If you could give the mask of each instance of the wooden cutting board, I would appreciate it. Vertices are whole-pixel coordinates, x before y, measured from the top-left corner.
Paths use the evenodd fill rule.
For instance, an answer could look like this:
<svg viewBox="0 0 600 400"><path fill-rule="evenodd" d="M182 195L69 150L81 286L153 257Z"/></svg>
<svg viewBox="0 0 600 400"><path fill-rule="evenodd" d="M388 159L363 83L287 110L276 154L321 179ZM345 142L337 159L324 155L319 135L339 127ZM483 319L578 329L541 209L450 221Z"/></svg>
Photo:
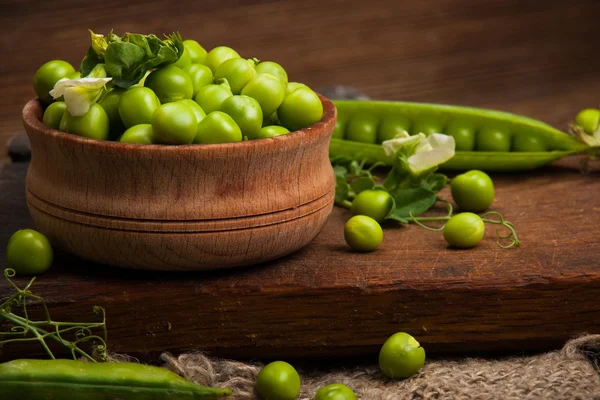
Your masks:
<svg viewBox="0 0 600 400"><path fill-rule="evenodd" d="M523 245L517 249L502 250L496 246L493 229L488 229L484 240L475 250L448 250L440 234L414 226L386 225L384 241L379 250L368 254L352 253L343 241L343 225L350 215L347 210L336 207L323 231L309 246L290 256L264 265L215 273L155 273L125 270L92 264L65 254L57 254L53 268L35 282L34 291L48 300L54 320L93 320L92 307L97 304L107 310L110 350L147 359L162 351L205 350L215 355L242 358L284 358L369 355L373 359L380 345L390 334L403 330L416 336L430 354L489 352L516 353L556 348L573 335L600 331L600 171L581 174L575 161L526 173L493 175L497 194L494 208L515 224ZM32 226L24 199L24 183L27 164L5 165L0 176L0 266L5 267L5 244L15 230ZM35 345L18 349L18 357L37 355ZM0 298L11 292L5 281L0 281ZM0 358L9 358L18 348L7 346Z"/></svg>

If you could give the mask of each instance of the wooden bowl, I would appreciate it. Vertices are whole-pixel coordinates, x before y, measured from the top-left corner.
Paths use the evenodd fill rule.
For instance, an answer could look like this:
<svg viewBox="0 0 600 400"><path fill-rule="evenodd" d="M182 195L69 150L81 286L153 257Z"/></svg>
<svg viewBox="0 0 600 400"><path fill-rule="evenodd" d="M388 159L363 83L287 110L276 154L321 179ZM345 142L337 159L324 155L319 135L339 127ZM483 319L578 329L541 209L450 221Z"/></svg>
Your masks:
<svg viewBox="0 0 600 400"><path fill-rule="evenodd" d="M31 145L32 157L26 180L26 197L31 215L38 229L46 235L55 246L94 262L123 267L154 270L208 270L255 264L278 258L298 250L307 244L321 231L333 206L335 187L334 177L328 154L329 141L335 125L336 110L332 102L321 96L325 113L321 121L305 129L278 137L229 144L168 146L160 145L140 145L94 140L50 129L41 122L43 109L38 100L29 101L23 109L23 120Z"/></svg>

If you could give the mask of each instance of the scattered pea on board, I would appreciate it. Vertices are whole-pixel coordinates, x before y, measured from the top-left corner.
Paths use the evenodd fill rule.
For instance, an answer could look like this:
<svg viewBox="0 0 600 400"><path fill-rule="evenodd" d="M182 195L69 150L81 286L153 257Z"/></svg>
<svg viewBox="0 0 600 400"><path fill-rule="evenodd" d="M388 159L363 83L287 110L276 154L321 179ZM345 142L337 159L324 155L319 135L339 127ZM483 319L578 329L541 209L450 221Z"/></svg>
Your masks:
<svg viewBox="0 0 600 400"><path fill-rule="evenodd" d="M158 399L195 400L217 399L232 394L230 389L211 388L195 384L166 369L135 363L98 363L69 360L33 360L21 359L0 364L0 398L14 400L71 400L75 399L96 400L118 399L123 400L154 400Z"/></svg>
<svg viewBox="0 0 600 400"><path fill-rule="evenodd" d="M355 159L367 159L372 162L381 162L392 166L392 158L386 156L380 144L399 130L405 130L413 134L420 131L450 134L456 139L456 154L451 160L441 166L445 170L464 170L475 169L487 171L510 171L534 169L569 155L583 152L589 147L574 137L537 120L504 112L467 107L423 103L372 101L337 100L333 102L338 110L338 118L342 123L331 140L330 149L330 156L349 156ZM377 131L362 129L366 136L362 137L357 127L364 127L366 119L372 127L377 126ZM353 123L353 119L361 120Z"/></svg>

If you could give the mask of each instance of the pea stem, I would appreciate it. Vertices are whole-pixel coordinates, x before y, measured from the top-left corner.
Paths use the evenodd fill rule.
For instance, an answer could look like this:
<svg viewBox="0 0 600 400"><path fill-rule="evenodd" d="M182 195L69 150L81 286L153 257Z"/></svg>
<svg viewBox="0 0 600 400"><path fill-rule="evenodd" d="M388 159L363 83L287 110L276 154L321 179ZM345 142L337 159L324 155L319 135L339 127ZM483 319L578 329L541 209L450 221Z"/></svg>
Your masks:
<svg viewBox="0 0 600 400"><path fill-rule="evenodd" d="M52 321L45 299L33 294L29 289L36 278L31 279L24 289L19 288L10 278L15 277L15 271L7 268L4 272L4 277L17 292L0 305L0 319L4 319L13 324L9 332L0 332L0 335L21 335L25 337L12 338L0 341L0 346L7 343L31 341L38 341L42 346L51 359L56 359L46 342L48 338L58 342L69 349L74 359L79 355L93 362L97 362L96 358L79 348L80 343L92 341L101 343L99 344L94 343L92 347L100 360L106 360L106 340L107 334L105 313L101 307L94 307L94 313L102 313L102 323L81 323ZM27 299L32 299L40 302L44 310L46 319L41 321L31 321L27 309ZM23 317L11 312L11 306L22 307ZM103 328L104 337L92 334L91 329ZM75 332L75 341L64 339L63 334ZM47 326L54 328L50 331L43 328ZM32 337L27 337L27 333L31 333Z"/></svg>

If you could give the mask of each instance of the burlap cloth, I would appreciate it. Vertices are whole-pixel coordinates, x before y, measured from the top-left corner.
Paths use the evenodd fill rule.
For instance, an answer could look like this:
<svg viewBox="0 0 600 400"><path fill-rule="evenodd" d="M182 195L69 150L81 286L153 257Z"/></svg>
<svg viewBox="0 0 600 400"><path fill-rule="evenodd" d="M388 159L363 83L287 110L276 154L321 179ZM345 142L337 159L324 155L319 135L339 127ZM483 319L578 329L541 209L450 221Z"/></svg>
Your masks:
<svg viewBox="0 0 600 400"><path fill-rule="evenodd" d="M359 399L378 400L407 399L501 399L505 400L522 399L552 399L587 400L600 399L600 378L598 369L600 354L600 335L587 335L568 341L562 350L533 356L505 359L483 359L441 360L427 361L421 372L412 378L401 381L388 380L381 375L376 365L324 370L299 370L302 381L302 390L299 399L311 400L320 386L332 383L344 383L354 390ZM235 361L209 358L200 353L178 355L162 354L166 367L200 384L219 387L231 387L233 392L232 400L255 399L254 382L261 365L257 363L244 363Z"/></svg>

